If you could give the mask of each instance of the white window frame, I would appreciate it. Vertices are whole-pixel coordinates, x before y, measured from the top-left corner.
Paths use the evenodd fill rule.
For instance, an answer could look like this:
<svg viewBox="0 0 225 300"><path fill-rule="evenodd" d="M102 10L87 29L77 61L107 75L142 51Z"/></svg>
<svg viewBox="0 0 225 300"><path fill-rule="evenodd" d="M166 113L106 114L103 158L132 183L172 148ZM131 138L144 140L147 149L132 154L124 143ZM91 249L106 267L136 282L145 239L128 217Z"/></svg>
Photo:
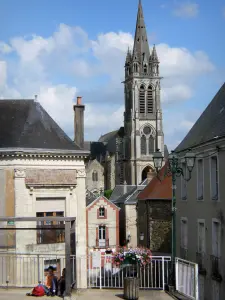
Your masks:
<svg viewBox="0 0 225 300"><path fill-rule="evenodd" d="M216 257L220 258L221 254L221 236L222 238L221 233L221 221L219 219L215 218L214 218L212 220L212 255ZM219 230L218 235L219 235L218 246L218 253L215 253L215 248L213 233L214 235L214 225L216 222L219 226Z"/></svg>
<svg viewBox="0 0 225 300"><path fill-rule="evenodd" d="M197 200L200 201L204 201L204 158L201 157L197 159ZM202 162L202 195L199 195L199 163L200 159Z"/></svg>
<svg viewBox="0 0 225 300"><path fill-rule="evenodd" d="M219 201L219 188L220 190L219 183L219 157L218 153L216 154L214 154L209 157L210 174L210 193L212 201ZM212 158L215 157L217 158L217 196L216 198L213 194L212 196Z"/></svg>
<svg viewBox="0 0 225 300"><path fill-rule="evenodd" d="M203 219L198 219L197 222L198 238L197 245L198 249L198 253L204 253L203 254L205 253L206 245L206 234L205 230L206 232L205 220ZM203 244L203 248L201 252L200 251L200 247L198 246L200 246L199 242L200 230L200 224L204 224L203 237L204 242Z"/></svg>

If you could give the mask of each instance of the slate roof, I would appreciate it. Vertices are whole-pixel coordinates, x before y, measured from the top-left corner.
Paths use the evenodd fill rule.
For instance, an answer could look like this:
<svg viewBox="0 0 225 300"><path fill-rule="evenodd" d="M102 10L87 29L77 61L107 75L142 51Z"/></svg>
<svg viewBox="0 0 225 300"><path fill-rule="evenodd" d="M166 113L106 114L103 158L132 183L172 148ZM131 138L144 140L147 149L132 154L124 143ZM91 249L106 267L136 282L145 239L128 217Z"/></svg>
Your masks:
<svg viewBox="0 0 225 300"><path fill-rule="evenodd" d="M77 152L83 152L65 133L49 115L39 103L32 100L0 100L0 148L25 148L32 149L77 150Z"/></svg>
<svg viewBox="0 0 225 300"><path fill-rule="evenodd" d="M116 131L112 131L103 135L99 138L98 142L106 143L112 138L117 135L118 131L119 130L114 130Z"/></svg>
<svg viewBox="0 0 225 300"><path fill-rule="evenodd" d="M106 146L101 142L85 141L84 144L84 149L90 151L91 160L92 159L96 159L100 160L100 156L103 156L103 158L106 154Z"/></svg>
<svg viewBox="0 0 225 300"><path fill-rule="evenodd" d="M123 186L125 185L117 185L114 189L112 194L109 200L114 203L117 204L121 203L130 204L136 204L137 200L137 196L141 190L142 191L144 189L147 183L147 179L144 181L139 185L138 186L134 185L126 185L126 187Z"/></svg>
<svg viewBox="0 0 225 300"><path fill-rule="evenodd" d="M99 196L100 195L95 195L95 194L88 190L86 192L86 206L90 205L90 204L96 200Z"/></svg>
<svg viewBox="0 0 225 300"><path fill-rule="evenodd" d="M174 151L178 152L192 148L199 145L210 141L216 138L220 138L225 136L225 82L220 89L204 111L196 122L186 136Z"/></svg>
<svg viewBox="0 0 225 300"><path fill-rule="evenodd" d="M166 163L159 173L161 180L156 176L155 176L145 188L142 192L140 192L138 196L138 200L171 200L172 198L172 180L171 176L164 176L166 169L168 166L168 162L166 162Z"/></svg>
<svg viewBox="0 0 225 300"><path fill-rule="evenodd" d="M109 200L113 202L117 200L117 199L123 195L124 195L124 191L125 193L129 193L132 189L137 187L134 185L126 185L126 189L125 190L124 185L116 185L115 188L114 188ZM126 191L128 192L125 192Z"/></svg>

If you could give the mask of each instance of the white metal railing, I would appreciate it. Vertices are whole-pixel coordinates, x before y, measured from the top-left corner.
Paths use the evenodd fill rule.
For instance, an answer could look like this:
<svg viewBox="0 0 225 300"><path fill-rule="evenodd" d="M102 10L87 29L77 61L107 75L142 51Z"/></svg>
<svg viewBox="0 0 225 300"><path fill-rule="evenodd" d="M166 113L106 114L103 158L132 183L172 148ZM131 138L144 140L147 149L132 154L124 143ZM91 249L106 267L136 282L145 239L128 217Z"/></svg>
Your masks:
<svg viewBox="0 0 225 300"><path fill-rule="evenodd" d="M171 259L171 257L167 256L153 256L150 264L142 267L138 265L124 266L117 266L113 264L112 255L103 254L99 251L95 251L88 258L88 288L116 288L118 289L123 288L123 281L124 277L136 277L136 276L140 278L140 289L158 289L163 290L168 283L169 277L169 270Z"/></svg>
<svg viewBox="0 0 225 300"><path fill-rule="evenodd" d="M198 264L182 259L178 258L177 258L175 260L176 280L176 290L180 293L191 299L198 300L199 300L198 283Z"/></svg>
<svg viewBox="0 0 225 300"><path fill-rule="evenodd" d="M39 282L44 283L47 269L50 265L56 268L55 275L59 278L64 267L65 269L65 255L49 254L22 254L10 253L6 253L0 253L0 287L32 287L38 284ZM71 266L72 282L74 282L76 277L76 263L75 265L76 259L74 255L71 256Z"/></svg>

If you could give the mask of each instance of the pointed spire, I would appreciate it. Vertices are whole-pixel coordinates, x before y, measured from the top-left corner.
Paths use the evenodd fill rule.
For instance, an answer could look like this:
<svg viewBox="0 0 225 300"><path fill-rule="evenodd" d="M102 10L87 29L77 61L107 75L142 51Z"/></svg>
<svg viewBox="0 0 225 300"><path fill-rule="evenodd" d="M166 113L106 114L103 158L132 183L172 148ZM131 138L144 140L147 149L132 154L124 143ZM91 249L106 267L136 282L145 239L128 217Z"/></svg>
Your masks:
<svg viewBox="0 0 225 300"><path fill-rule="evenodd" d="M152 52L151 59L153 62L159 62L156 50L155 44L154 44Z"/></svg>
<svg viewBox="0 0 225 300"><path fill-rule="evenodd" d="M137 16L136 27L134 43L133 52L133 56L134 54L134 53L138 55L139 59L143 62L143 60L144 60L148 61L149 59L150 54L148 41L147 34L145 26L143 11L141 0L139 0L138 11Z"/></svg>
<svg viewBox="0 0 225 300"><path fill-rule="evenodd" d="M129 63L131 60L131 55L129 47L128 48L126 59L126 63Z"/></svg>

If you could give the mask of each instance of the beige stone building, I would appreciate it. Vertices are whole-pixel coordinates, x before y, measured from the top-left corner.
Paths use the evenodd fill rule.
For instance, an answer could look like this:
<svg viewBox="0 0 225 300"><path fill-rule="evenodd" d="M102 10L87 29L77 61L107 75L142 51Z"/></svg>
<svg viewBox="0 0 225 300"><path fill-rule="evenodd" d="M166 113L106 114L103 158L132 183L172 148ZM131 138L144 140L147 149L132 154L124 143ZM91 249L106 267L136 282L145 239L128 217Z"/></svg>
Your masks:
<svg viewBox="0 0 225 300"><path fill-rule="evenodd" d="M74 143L68 137L47 113L39 103L33 100L0 100L0 128L0 210L1 216L22 217L29 217L60 216L76 218L76 240L75 244L77 259L77 285L81 288L87 288L86 263L81 267L80 261L86 250L86 214L85 191L85 177L86 177L84 160L89 153L81 149ZM43 230L43 226L59 226L64 224L48 223L43 221L39 224L29 222L7 223L2 223L0 227L11 227L10 231L1 231L0 242L1 250L0 254L7 253L25 254L23 277L11 278L8 274L7 280L12 284L26 285L27 280L36 272L27 261L36 254L40 254L48 256L65 255L64 230ZM19 276L17 260L12 260L16 265L6 265L7 269L14 267L13 274ZM64 258L54 263L51 259L51 264L58 264L61 270L66 260ZM42 258L41 273L50 262ZM30 227L37 228L41 230L13 230L22 227L26 228ZM74 253L75 249L70 249Z"/></svg>
<svg viewBox="0 0 225 300"><path fill-rule="evenodd" d="M100 191L104 191L104 168L102 164L96 159L92 160L89 160L87 164L86 165L86 189L92 193L98 195L102 192Z"/></svg>
<svg viewBox="0 0 225 300"><path fill-rule="evenodd" d="M225 170L225 84L224 84L191 129L187 135L176 149L180 159L180 163L182 163L182 159L189 148L196 154L196 160L194 168L191 174L191 179L187 182L182 178L177 179L176 191L177 203L177 256L199 263L199 300L220 300L225 299L225 239L224 235L225 229L225 189L224 184ZM183 162L183 170L186 166Z"/></svg>
<svg viewBox="0 0 225 300"><path fill-rule="evenodd" d="M99 197L87 203L86 211L87 229L87 245L88 253L90 253L90 250L96 249L105 250L108 248L115 249L119 246L119 216L120 208L119 208L105 197L100 195Z"/></svg>

